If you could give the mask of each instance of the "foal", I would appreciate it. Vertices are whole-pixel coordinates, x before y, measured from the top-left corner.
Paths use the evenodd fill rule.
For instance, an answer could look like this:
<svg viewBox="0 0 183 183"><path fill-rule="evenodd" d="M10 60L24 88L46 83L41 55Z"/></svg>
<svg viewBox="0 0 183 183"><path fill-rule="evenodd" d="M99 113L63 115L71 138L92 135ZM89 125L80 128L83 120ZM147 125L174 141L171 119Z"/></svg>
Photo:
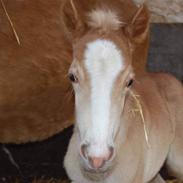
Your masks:
<svg viewBox="0 0 183 183"><path fill-rule="evenodd" d="M64 164L67 172L71 180L76 183L89 183L93 182L110 183L132 183L165 182L158 173L165 161L171 173L181 179L183 179L183 144L181 140L183 137L183 90L181 83L171 76L164 74L147 74L141 77L135 77L132 65L132 61L133 43L131 37L137 40L143 39L145 19L144 18L145 6L141 6L134 16L132 23L136 25L136 33L133 35L133 28L121 21L119 14L116 9L111 8L99 8L94 10L89 13L87 22L82 22L82 17L78 17L77 9L72 5L74 14L72 19L73 23L79 22L80 29L76 33L77 37L73 44L73 62L69 71L69 77L73 85L75 96L76 124L65 158Z"/></svg>

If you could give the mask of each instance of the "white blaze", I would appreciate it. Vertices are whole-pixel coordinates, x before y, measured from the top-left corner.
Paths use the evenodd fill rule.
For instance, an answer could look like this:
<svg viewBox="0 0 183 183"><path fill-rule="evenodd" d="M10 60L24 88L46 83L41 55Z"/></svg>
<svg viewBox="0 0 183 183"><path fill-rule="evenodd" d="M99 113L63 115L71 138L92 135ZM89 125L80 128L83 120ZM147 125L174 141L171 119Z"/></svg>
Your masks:
<svg viewBox="0 0 183 183"><path fill-rule="evenodd" d="M110 131L110 116L111 98L112 88L115 81L119 73L124 67L123 57L121 52L113 42L106 40L99 40L101 39L95 41L88 44L87 49L85 53L85 65L87 70L89 74L91 89L91 129L89 129L90 136L91 142L92 140L91 149L92 153L96 155L100 155L106 151L109 135L113 135Z"/></svg>

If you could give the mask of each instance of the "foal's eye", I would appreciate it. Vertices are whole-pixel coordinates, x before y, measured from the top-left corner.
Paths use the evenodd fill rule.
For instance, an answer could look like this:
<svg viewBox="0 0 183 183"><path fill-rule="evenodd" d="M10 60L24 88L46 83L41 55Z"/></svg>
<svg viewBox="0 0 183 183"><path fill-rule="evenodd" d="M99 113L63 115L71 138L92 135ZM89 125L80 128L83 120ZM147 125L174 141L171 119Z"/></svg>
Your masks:
<svg viewBox="0 0 183 183"><path fill-rule="evenodd" d="M78 78L73 74L71 72L68 76L71 82L77 83L78 82Z"/></svg>
<svg viewBox="0 0 183 183"><path fill-rule="evenodd" d="M126 86L129 87L132 85L134 80L132 79L131 79L127 82Z"/></svg>

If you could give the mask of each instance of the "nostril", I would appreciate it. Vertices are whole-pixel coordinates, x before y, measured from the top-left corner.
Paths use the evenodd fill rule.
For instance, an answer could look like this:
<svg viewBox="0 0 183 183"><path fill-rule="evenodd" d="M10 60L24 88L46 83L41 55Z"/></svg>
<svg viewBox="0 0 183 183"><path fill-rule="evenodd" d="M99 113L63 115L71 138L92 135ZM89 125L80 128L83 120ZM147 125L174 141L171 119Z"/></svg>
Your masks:
<svg viewBox="0 0 183 183"><path fill-rule="evenodd" d="M114 147L110 146L109 148L109 152L108 156L106 160L108 161L113 157L114 153Z"/></svg>
<svg viewBox="0 0 183 183"><path fill-rule="evenodd" d="M83 156L86 160L87 158L87 146L89 145L85 144L82 144L80 149L82 157Z"/></svg>

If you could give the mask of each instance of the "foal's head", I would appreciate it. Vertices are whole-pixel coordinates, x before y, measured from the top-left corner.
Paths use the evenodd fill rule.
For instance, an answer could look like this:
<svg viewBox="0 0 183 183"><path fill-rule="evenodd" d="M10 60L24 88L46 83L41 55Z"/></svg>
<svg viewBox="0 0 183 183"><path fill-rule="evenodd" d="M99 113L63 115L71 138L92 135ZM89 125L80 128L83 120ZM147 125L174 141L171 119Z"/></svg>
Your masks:
<svg viewBox="0 0 183 183"><path fill-rule="evenodd" d="M87 14L86 19L78 17L80 14L71 0L71 9L73 9L72 22L72 28L75 28L75 33L72 29L70 35L75 35L73 43L73 61L69 70L69 78L71 81L74 89L75 95L76 125L80 138L79 152L85 169L97 172L98 171L105 171L111 165L116 154L116 148L115 139L118 134L119 125L121 126L122 132L125 140L125 126L123 129L122 114L126 95L133 82L134 73L131 65L134 42L143 40L145 34L148 26L148 17L146 13L146 8L142 5L135 13L130 23L122 22L122 20L116 11L112 9L100 8L92 11ZM66 18L68 19L68 14Z"/></svg>

